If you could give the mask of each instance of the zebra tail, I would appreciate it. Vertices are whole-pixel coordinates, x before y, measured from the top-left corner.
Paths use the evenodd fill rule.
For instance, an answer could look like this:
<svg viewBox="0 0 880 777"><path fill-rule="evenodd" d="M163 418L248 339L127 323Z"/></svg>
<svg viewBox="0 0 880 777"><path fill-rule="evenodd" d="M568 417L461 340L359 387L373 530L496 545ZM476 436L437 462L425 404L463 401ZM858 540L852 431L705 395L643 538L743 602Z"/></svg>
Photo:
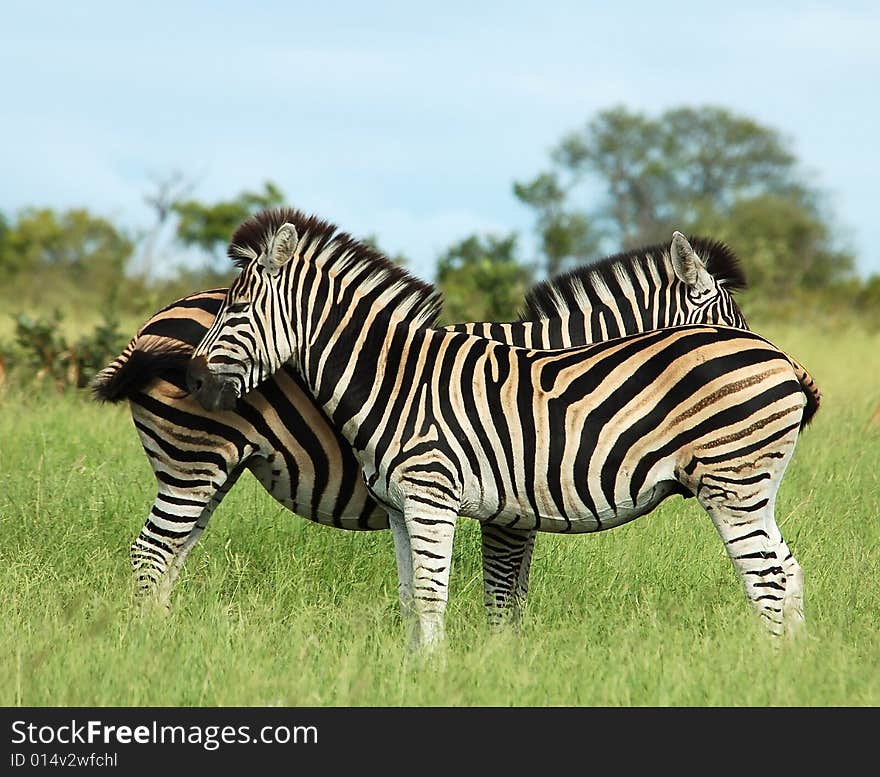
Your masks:
<svg viewBox="0 0 880 777"><path fill-rule="evenodd" d="M185 372L187 364L192 354L193 347L183 342L161 343L149 348L149 343L138 342L142 339L135 335L119 356L93 378L89 387L95 401L117 403L131 397L142 390L148 383L159 376L174 373L181 377Z"/></svg>
<svg viewBox="0 0 880 777"><path fill-rule="evenodd" d="M820 390L810 374L802 365L791 358L792 367L794 368L806 398L806 403L804 413L801 421L800 428L802 430L808 425L818 411L820 406L821 398Z"/></svg>

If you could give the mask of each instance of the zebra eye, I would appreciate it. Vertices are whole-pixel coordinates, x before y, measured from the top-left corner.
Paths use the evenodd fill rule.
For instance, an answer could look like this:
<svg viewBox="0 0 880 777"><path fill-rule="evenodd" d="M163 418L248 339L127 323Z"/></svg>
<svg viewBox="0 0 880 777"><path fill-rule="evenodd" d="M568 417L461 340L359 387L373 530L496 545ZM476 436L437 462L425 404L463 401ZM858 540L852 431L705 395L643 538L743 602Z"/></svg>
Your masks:
<svg viewBox="0 0 880 777"><path fill-rule="evenodd" d="M238 303L233 303L227 306L227 312L235 314L244 312L249 308L249 303L245 302L236 302Z"/></svg>

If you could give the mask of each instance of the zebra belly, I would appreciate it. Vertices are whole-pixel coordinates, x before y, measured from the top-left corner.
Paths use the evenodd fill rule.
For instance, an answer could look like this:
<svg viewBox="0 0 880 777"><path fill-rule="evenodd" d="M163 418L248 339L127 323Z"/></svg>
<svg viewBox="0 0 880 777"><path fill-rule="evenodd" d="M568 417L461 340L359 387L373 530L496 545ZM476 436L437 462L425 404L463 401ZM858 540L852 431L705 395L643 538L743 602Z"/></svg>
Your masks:
<svg viewBox="0 0 880 777"><path fill-rule="evenodd" d="M387 529L389 525L387 513L377 506L360 504L353 500L341 514L315 508L306 500L312 498L311 490L303 494L294 489L289 472L277 456L271 462L264 458L256 457L248 461L248 466L255 478L275 500L293 513L315 523L353 531Z"/></svg>
<svg viewBox="0 0 880 777"><path fill-rule="evenodd" d="M681 484L672 480L657 483L639 495L634 503L611 506L596 513L589 511L575 515L543 514L536 516L527 505L519 504L507 508L486 522L503 525L509 528L528 530L535 529L541 531L555 533L587 533L605 530L622 525L651 512L665 499L676 494L691 496Z"/></svg>

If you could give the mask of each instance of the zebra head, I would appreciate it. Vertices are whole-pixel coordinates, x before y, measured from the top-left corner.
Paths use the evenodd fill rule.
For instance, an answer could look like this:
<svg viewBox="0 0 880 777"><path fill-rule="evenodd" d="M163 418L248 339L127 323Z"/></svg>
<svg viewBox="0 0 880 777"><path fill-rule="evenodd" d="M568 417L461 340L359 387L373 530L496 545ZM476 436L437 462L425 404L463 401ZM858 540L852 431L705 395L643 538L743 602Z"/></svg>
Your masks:
<svg viewBox="0 0 880 777"><path fill-rule="evenodd" d="M187 370L187 385L193 396L207 409L212 411L233 409L236 401L273 374L296 353L296 329L283 322L290 321L290 296L280 293L284 282L283 271L296 251L298 240L297 230L292 223L283 223L275 230L266 234L259 253L253 248L232 245L230 249L242 271L232 284L213 324L195 350Z"/></svg>
<svg viewBox="0 0 880 777"><path fill-rule="evenodd" d="M684 235L678 231L674 231L670 247L669 254L674 272L678 280L683 284L685 297L682 308L685 315L682 324L700 323L720 324L742 328L748 328L744 316L724 285L724 279L719 279L709 272L704 262ZM733 286L739 285L739 280Z"/></svg>

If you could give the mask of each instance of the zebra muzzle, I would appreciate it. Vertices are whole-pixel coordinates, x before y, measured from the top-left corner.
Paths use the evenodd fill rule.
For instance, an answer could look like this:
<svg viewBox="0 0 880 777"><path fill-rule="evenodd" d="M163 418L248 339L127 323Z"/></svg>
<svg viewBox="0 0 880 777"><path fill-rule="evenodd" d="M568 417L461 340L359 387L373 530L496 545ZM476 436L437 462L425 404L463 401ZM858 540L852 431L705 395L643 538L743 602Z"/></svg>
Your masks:
<svg viewBox="0 0 880 777"><path fill-rule="evenodd" d="M211 371L205 356L199 356L191 359L187 369L186 380L188 389L193 397L206 409L210 411L230 410L234 408L239 395L233 382L218 376Z"/></svg>

